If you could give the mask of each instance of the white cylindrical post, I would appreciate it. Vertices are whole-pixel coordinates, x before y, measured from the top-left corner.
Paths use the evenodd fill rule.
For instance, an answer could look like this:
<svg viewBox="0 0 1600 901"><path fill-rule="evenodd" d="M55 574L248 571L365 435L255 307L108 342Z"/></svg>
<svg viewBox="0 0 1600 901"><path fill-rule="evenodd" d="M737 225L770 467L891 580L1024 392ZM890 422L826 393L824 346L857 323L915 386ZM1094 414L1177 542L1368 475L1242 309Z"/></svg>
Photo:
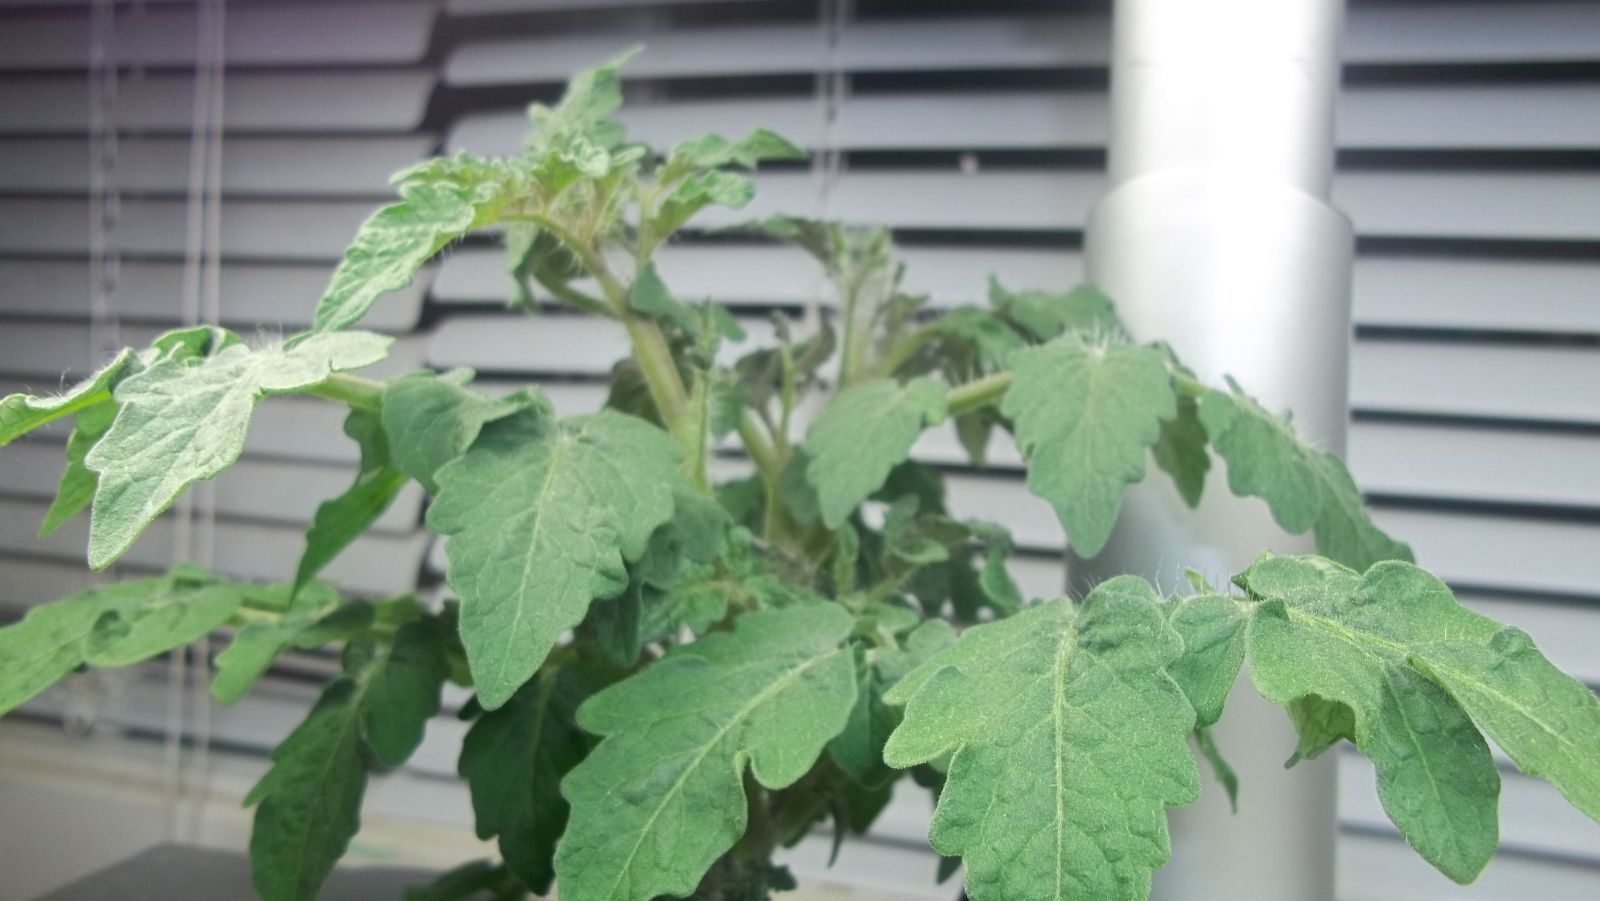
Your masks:
<svg viewBox="0 0 1600 901"><path fill-rule="evenodd" d="M1345 435L1352 231L1349 221L1327 203L1333 163L1333 107L1339 78L1338 43L1343 17L1342 0L1119 0L1115 5L1109 191L1090 215L1086 246L1087 276L1115 299L1131 332L1143 340L1166 339L1201 377L1216 385L1232 374L1271 409L1292 409L1301 435L1320 446L1342 449ZM1239 814L1231 817L1225 795L1207 773L1200 803L1172 815L1174 858L1157 877L1156 898L1196 901L1332 901L1336 789L1333 757L1283 770L1295 744L1287 718L1241 683L1214 735L1242 779ZM1187 566L1220 583L1265 548L1286 552L1310 550L1309 540L1279 531L1261 501L1232 498L1217 460L1199 510L1190 511L1161 477L1134 486L1110 543L1096 559L1070 561L1075 586L1119 572L1139 572L1175 591Z"/></svg>

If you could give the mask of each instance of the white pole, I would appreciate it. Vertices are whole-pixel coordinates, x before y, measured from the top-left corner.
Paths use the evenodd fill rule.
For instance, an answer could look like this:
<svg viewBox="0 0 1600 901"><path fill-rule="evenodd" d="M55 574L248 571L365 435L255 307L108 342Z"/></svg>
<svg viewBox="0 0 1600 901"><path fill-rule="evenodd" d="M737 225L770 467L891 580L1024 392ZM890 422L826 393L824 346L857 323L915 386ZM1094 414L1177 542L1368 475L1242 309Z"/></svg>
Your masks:
<svg viewBox="0 0 1600 901"><path fill-rule="evenodd" d="M1142 339L1166 339L1202 377L1214 383L1233 374L1271 409L1293 409L1300 434L1320 445L1342 450L1345 434L1352 231L1349 221L1328 205L1333 159L1333 111L1339 76L1338 43L1343 17L1342 0L1119 0L1115 5L1109 191L1090 215L1086 251L1087 276L1114 297L1131 331ZM1336 782L1333 755L1284 771L1295 740L1285 717L1240 684L1215 735L1242 782L1237 817L1208 773L1201 802L1172 816L1174 857L1157 878L1155 898L1188 901L1329 901L1333 898ZM1211 473L1199 511L1189 511L1162 478L1135 485L1107 549L1093 561L1071 560L1074 585L1122 571L1142 573L1175 590L1187 565L1219 582L1240 569L1260 550L1306 551L1310 542L1281 533L1260 501L1231 498L1219 460Z"/></svg>

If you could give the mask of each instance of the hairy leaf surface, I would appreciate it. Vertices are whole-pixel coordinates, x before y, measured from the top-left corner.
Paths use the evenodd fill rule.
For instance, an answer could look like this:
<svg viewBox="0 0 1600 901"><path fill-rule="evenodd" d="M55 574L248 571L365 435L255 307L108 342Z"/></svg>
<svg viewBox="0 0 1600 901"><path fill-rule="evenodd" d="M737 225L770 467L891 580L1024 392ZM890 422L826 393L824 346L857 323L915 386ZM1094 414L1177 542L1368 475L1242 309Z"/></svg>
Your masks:
<svg viewBox="0 0 1600 901"><path fill-rule="evenodd" d="M1121 335L1122 329L1109 298L1092 285L1080 285L1065 293L1030 290L1014 292L1006 289L992 276L989 283L989 299L998 312L1022 331L1038 341L1049 341L1069 331L1089 340L1101 340Z"/></svg>
<svg viewBox="0 0 1600 901"><path fill-rule="evenodd" d="M579 711L580 726L606 738L563 782L563 792L572 805L571 820L555 856L560 894L569 901L644 901L662 895L689 895L707 870L744 833L747 813L743 780L747 762L753 780L771 790L793 783L810 769L828 741L843 729L855 699L852 657L846 644L852 620L838 605L818 604L749 614L738 621L735 630L677 648L652 666L591 698Z"/></svg>
<svg viewBox="0 0 1600 901"><path fill-rule="evenodd" d="M1198 726L1203 728L1215 724L1222 714L1224 703L1238 676L1246 652L1245 635L1248 618L1236 599L1217 595L1201 595L1169 602L1167 609L1169 623L1184 641L1183 654L1168 667L1168 672L1184 691L1196 711Z"/></svg>
<svg viewBox="0 0 1600 901"><path fill-rule="evenodd" d="M1410 564L1394 561L1374 565L1364 576L1319 558L1281 557L1260 561L1237 580L1263 603L1248 632L1251 674L1263 696L1290 709L1302 734L1302 752L1314 753L1341 737L1350 738L1377 766L1380 800L1400 831L1420 854L1453 879L1470 882L1488 861L1497 841L1496 806L1500 780L1475 722L1526 772L1549 779L1580 811L1600 819L1600 702L1587 688L1551 666L1522 631L1501 625L1458 604L1441 581Z"/></svg>
<svg viewBox="0 0 1600 901"><path fill-rule="evenodd" d="M0 398L0 447L23 434L62 416L71 414L107 399L113 386L131 370L137 368L138 364L135 354L129 350L123 350L110 362L88 378L60 394L43 396L18 393Z"/></svg>
<svg viewBox="0 0 1600 901"><path fill-rule="evenodd" d="M0 715L14 709L85 663L108 667L125 666L189 643L227 621L244 597L244 587L219 581L200 570L184 568L167 575L115 583L86 590L56 601L32 607L20 621L0 630Z"/></svg>
<svg viewBox="0 0 1600 901"><path fill-rule="evenodd" d="M1066 599L1039 605L1007 619L970 628L956 644L916 668L887 693L888 702L906 704L904 720L884 749L887 762L901 768L954 753L928 836L936 851L965 858L968 892L975 901L1022 899L1141 901L1149 894L1151 874L1170 854L1164 808L1191 802L1198 794L1198 773L1186 742L1195 722L1192 708L1165 670L1182 651L1180 638L1167 626L1154 591L1144 582L1126 575L1101 584L1078 608Z"/></svg>
<svg viewBox="0 0 1600 901"><path fill-rule="evenodd" d="M235 344L195 364L168 358L122 381L116 388L117 415L108 431L86 455L84 464L99 476L92 509L88 556L91 567L101 569L123 553L143 529L193 481L212 478L236 460L243 448L248 424L257 401L266 395L307 388L335 372L373 364L383 357L392 339L369 333L313 336L291 348L273 346L255 350Z"/></svg>
<svg viewBox="0 0 1600 901"><path fill-rule="evenodd" d="M1230 381L1231 393L1210 391L1200 400L1199 417L1217 452L1227 461L1229 487L1236 495L1259 497L1266 501L1277 523L1292 534L1313 530L1319 552L1349 566L1362 570L1381 560L1412 560L1410 547L1387 536L1370 518L1361 496L1343 461L1334 454L1302 445L1287 418L1272 415Z"/></svg>
<svg viewBox="0 0 1600 901"><path fill-rule="evenodd" d="M75 414L73 426L66 447L67 460L59 479L56 494L45 514L38 529L39 538L47 536L62 524L90 504L98 483L97 475L85 465L84 458L110 427L116 413L115 404L108 398L83 408Z"/></svg>
<svg viewBox="0 0 1600 901"><path fill-rule="evenodd" d="M580 623L593 600L617 595L629 584L625 564L642 556L653 531L672 517L674 491L688 491L674 443L663 431L641 420L611 411L556 421L539 409L525 409L484 427L469 452L439 470L439 496L427 514L429 528L447 537L448 582L461 599L460 629L481 705L491 710L503 704L533 674L562 633Z"/></svg>
<svg viewBox="0 0 1600 901"><path fill-rule="evenodd" d="M360 227L316 306L312 326L314 333L345 329L359 321L380 295L408 286L417 270L443 248L475 227L490 222L510 189L508 172L486 160L460 154L455 157L431 161L397 176L401 200L377 210Z"/></svg>
<svg viewBox="0 0 1600 901"><path fill-rule="evenodd" d="M261 586L261 594L283 598L282 613L275 619L254 620L245 624L214 660L216 671L211 684L212 696L224 705L237 702L266 671L279 654L291 646L314 650L336 638L345 638L365 628L371 621L370 606L365 604L356 607L338 608L340 597L323 583L312 582L291 593L292 585ZM335 613L336 609L366 610L365 616Z"/></svg>
<svg viewBox="0 0 1600 901"><path fill-rule="evenodd" d="M1100 551L1115 524L1126 485L1144 478L1146 450L1159 439L1162 422L1176 416L1176 399L1163 353L1155 348L1116 344L1107 346L1091 345L1072 333L1050 343L1016 353L1011 360L1016 379L1002 400L1001 411L1013 420L1018 445L1028 458L1028 488L1053 506L1075 552L1089 558Z"/></svg>
<svg viewBox="0 0 1600 901"><path fill-rule="evenodd" d="M925 428L942 420L945 414L944 389L939 379L924 377L902 384L889 379L878 379L853 386L837 396L806 434L804 448L809 460L804 473L816 491L822 520L829 529L837 529L862 502L883 485L893 467L908 458L913 444Z"/></svg>

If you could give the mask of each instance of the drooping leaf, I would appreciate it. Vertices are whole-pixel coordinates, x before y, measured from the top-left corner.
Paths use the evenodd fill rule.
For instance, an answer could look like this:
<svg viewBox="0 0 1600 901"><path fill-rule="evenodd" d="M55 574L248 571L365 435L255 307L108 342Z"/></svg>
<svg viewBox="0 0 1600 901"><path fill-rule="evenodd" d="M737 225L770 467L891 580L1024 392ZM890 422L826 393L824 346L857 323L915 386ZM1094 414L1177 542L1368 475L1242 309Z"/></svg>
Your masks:
<svg viewBox="0 0 1600 901"><path fill-rule="evenodd" d="M1211 768L1213 774L1229 798L1231 808L1234 813L1238 813L1239 778L1222 753L1211 730L1205 727L1197 727L1195 731L1195 740L1198 749Z"/></svg>
<svg viewBox="0 0 1600 901"><path fill-rule="evenodd" d="M1176 399L1164 355L1155 348L1119 344L1091 345L1073 333L1012 356L1015 381L1002 400L1001 411L1013 421L1018 445L1028 459L1028 488L1053 506L1075 552L1089 558L1100 551L1115 524L1126 485L1144 478L1146 450L1158 440L1162 422L1176 415Z"/></svg>
<svg viewBox="0 0 1600 901"><path fill-rule="evenodd" d="M892 780L897 773L883 761L883 747L901 720L901 708L884 701L884 693L919 664L956 641L956 631L944 620L928 620L906 635L903 647L870 649L857 644L854 651L857 687L856 699L845 729L830 742L828 748L833 761L856 782L867 788L882 787Z"/></svg>
<svg viewBox="0 0 1600 901"><path fill-rule="evenodd" d="M0 398L0 447L23 434L62 416L68 415L106 400L115 384L139 365L133 351L123 350L114 359L88 378L62 393L48 396L40 396L18 393Z"/></svg>
<svg viewBox="0 0 1600 901"><path fill-rule="evenodd" d="M1600 818L1600 703L1587 688L1554 669L1521 631L1500 625L1458 604L1442 582L1410 564L1392 561L1374 565L1364 576L1320 558L1282 557L1260 560L1237 580L1263 602L1249 630L1250 671L1259 691L1272 702L1289 706L1302 735L1301 756L1311 756L1341 737L1349 737L1375 764L1383 808L1416 851L1453 880L1465 883L1475 878L1496 849L1499 776L1475 721L1527 772L1547 778L1587 815Z"/></svg>
<svg viewBox="0 0 1600 901"><path fill-rule="evenodd" d="M953 646L914 669L886 695L889 702L906 704L904 719L885 747L885 760L902 768L954 752L929 835L937 851L965 858L967 892L976 901L1019 899L1143 901L1149 893L1151 874L1170 854L1164 808L1191 802L1198 794L1198 774L1186 740L1194 725L1194 712L1165 670L1181 653L1181 640L1166 624L1153 589L1134 577L1118 577L1095 588L1078 609L1067 599L1043 604L998 622L973 627Z"/></svg>
<svg viewBox="0 0 1600 901"><path fill-rule="evenodd" d="M244 589L194 570L180 570L172 574L108 584L86 590L50 603L34 606L17 622L0 630L0 716L22 704L84 663L105 667L125 666L187 644L226 622L243 599Z"/></svg>
<svg viewBox="0 0 1600 901"><path fill-rule="evenodd" d="M41 538L50 534L63 523L90 504L98 483L97 475L84 464L84 458L110 427L116 412L115 404L108 398L83 408L76 413L66 448L67 461L59 480L56 495L41 522L37 533Z"/></svg>
<svg viewBox="0 0 1600 901"><path fill-rule="evenodd" d="M1087 340L1096 341L1121 336L1122 328L1109 298L1091 284L1080 285L1065 293L1054 293L1036 290L1013 292L1006 289L992 276L989 282L989 301L1003 317L1039 342L1047 342L1065 333L1074 333Z"/></svg>
<svg viewBox="0 0 1600 901"><path fill-rule="evenodd" d="M1382 560L1412 560L1410 547L1389 537L1374 524L1344 463L1332 453L1302 445L1287 418L1272 415L1230 380L1231 392L1211 391L1200 400L1199 418L1218 453L1227 461L1229 487L1236 495L1259 497L1266 501L1277 523L1292 534L1313 530L1319 552L1349 566L1362 569Z"/></svg>
<svg viewBox="0 0 1600 901"><path fill-rule="evenodd" d="M648 668L592 697L578 712L581 727L606 738L563 782L563 793L572 805L571 819L556 854L556 868L561 894L568 901L647 901L660 895L688 895L704 873L744 833L747 812L743 781L746 761L755 782L775 790L799 780L844 725L855 700L852 660L846 642L852 619L837 604L819 604L749 614L739 619L734 630L679 647Z"/></svg>
<svg viewBox="0 0 1600 901"><path fill-rule="evenodd" d="M568 669L530 679L504 706L478 717L464 739L458 769L471 791L477 834L480 839L497 838L502 858L523 883L538 894L546 894L554 876L553 855L568 818L568 805L560 793L560 781L587 753L593 742L578 729L574 719L577 706L594 690Z"/></svg>
<svg viewBox="0 0 1600 901"><path fill-rule="evenodd" d="M256 350L235 344L197 363L166 359L122 381L114 391L118 414L107 432L85 456L85 465L99 476L92 509L88 556L91 568L101 569L122 554L142 530L193 481L212 478L236 460L243 448L248 424L257 401L264 396L306 388L327 378L333 372L367 366L383 358L392 339L371 333L352 332L335 335L315 335L291 348L272 346Z"/></svg>
<svg viewBox="0 0 1600 901"><path fill-rule="evenodd" d="M250 841L251 879L264 901L312 901L359 828L360 807L370 768L402 762L421 740L423 724L437 711L444 677L442 626L432 619L402 625L389 648L377 648L365 639L349 643L342 660L343 675L326 688L305 720L272 752L272 766L246 797L245 804L257 805Z"/></svg>
<svg viewBox="0 0 1600 901"><path fill-rule="evenodd" d="M487 710L501 706L532 675L561 634L582 620L592 600L618 595L629 582L624 563L640 559L653 531L673 516L673 493L689 491L673 442L663 431L638 419L610 411L557 421L538 409L525 409L485 426L469 451L438 471L439 493L427 516L429 528L447 537L448 582L461 599L460 629L480 701Z"/></svg>
<svg viewBox="0 0 1600 901"><path fill-rule="evenodd" d="M346 638L364 629L371 621L369 605L363 604L347 609L368 611L364 622L352 622L349 613L335 621L332 615L339 603L339 596L323 583L311 582L291 595L291 585L263 586L260 590L265 596L280 595L286 603L277 619L253 619L238 630L214 661L216 671L211 684L212 696L223 705L236 703L266 671L279 654L291 646L317 648L336 638ZM315 628L325 617L327 626ZM348 624L349 628L332 628Z"/></svg>
<svg viewBox="0 0 1600 901"><path fill-rule="evenodd" d="M416 480L431 494L438 494L436 476L440 467L464 454L485 425L528 407L549 412L548 402L533 388L523 389L499 399L489 398L461 384L470 373L437 375L418 372L386 383L380 404L380 416L393 468Z"/></svg>
<svg viewBox="0 0 1600 901"><path fill-rule="evenodd" d="M902 384L886 378L857 384L839 394L807 432L803 446L809 460L804 471L808 482L816 489L822 521L829 529L835 529L886 480L894 466L908 458L911 448L924 428L942 420L945 412L944 387L939 380L927 376Z"/></svg>
<svg viewBox="0 0 1600 901"><path fill-rule="evenodd" d="M749 175L714 169L691 175L678 182L663 201L649 223L652 234L664 237L673 233L704 208L714 205L740 210L753 199L755 191L754 181Z"/></svg>
<svg viewBox="0 0 1600 901"><path fill-rule="evenodd" d="M658 175L660 182L667 183L695 171L732 166L753 170L761 162L772 160L800 160L806 158L806 152L781 136L765 128L757 128L739 140L731 142L719 135L709 134L681 142L673 147Z"/></svg>
<svg viewBox="0 0 1600 901"><path fill-rule="evenodd" d="M358 322L380 295L406 287L420 267L453 240L492 220L510 191L510 172L488 161L462 154L432 161L397 175L401 200L377 210L361 226L333 274L314 312L312 332L343 330Z"/></svg>
<svg viewBox="0 0 1600 901"><path fill-rule="evenodd" d="M355 409L346 419L344 430L360 446L361 458L355 482L344 493L319 505L306 534L306 545L297 567L293 585L296 592L312 579L343 550L368 529L386 510L406 481L406 476L391 465L387 442L377 414Z"/></svg>

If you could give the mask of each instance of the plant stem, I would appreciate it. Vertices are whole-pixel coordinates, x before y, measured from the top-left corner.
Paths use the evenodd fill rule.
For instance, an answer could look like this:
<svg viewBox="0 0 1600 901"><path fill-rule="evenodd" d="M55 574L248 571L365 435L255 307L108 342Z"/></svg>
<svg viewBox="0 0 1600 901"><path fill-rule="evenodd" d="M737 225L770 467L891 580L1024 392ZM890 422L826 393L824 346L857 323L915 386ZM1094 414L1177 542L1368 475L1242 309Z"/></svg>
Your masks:
<svg viewBox="0 0 1600 901"><path fill-rule="evenodd" d="M333 373L324 380L304 390L308 393L344 403L353 408L374 412L379 411L384 382L344 373Z"/></svg>
<svg viewBox="0 0 1600 901"><path fill-rule="evenodd" d="M921 327L899 338L892 344L878 363L878 373L883 376L890 376L923 346L936 337L938 333L931 323Z"/></svg>
<svg viewBox="0 0 1600 901"><path fill-rule="evenodd" d="M946 394L946 404L948 415L954 417L983 407L996 402L1003 396L1012 384L1013 376L1012 372L998 372L952 389Z"/></svg>
<svg viewBox="0 0 1600 901"><path fill-rule="evenodd" d="M676 367L670 348L662 332L654 322L630 315L624 315L622 320L633 346L634 355L657 410L671 433L677 434L687 406L687 393Z"/></svg>

